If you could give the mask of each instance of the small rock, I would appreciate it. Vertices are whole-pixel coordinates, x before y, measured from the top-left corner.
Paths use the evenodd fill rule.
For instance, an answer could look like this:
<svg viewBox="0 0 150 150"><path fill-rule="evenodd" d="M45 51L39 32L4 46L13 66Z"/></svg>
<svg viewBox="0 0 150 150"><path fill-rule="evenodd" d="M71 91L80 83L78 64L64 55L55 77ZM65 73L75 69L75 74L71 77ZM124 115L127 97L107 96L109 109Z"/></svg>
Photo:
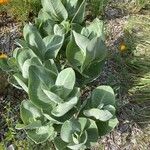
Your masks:
<svg viewBox="0 0 150 150"><path fill-rule="evenodd" d="M105 13L106 17L109 19L113 19L122 17L126 15L126 13L122 10L118 8L108 7L107 6Z"/></svg>
<svg viewBox="0 0 150 150"><path fill-rule="evenodd" d="M6 149L9 150L15 150L13 145L11 145Z"/></svg>

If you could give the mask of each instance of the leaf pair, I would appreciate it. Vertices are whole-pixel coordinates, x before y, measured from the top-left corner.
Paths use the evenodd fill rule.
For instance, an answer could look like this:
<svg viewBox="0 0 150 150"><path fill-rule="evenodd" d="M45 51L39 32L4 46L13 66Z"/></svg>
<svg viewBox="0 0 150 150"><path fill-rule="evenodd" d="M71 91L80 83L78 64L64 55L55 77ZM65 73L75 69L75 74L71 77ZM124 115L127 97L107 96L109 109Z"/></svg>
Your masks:
<svg viewBox="0 0 150 150"><path fill-rule="evenodd" d="M114 92L112 88L108 86L100 86L96 88L92 93L89 104L88 104L83 112L83 113L85 116L90 118L96 121L97 126L99 131L99 135L101 136L111 131L118 123L118 121L116 117L115 116L116 109L115 108L115 97Z"/></svg>
<svg viewBox="0 0 150 150"><path fill-rule="evenodd" d="M80 23L83 22L84 18L85 8L85 0L81 1L82 0L42 0L41 3L42 1L43 11L45 11L48 15L49 13L49 19L52 20L56 21L57 22L61 22L65 20L69 20L68 19L72 22L76 23Z"/></svg>
<svg viewBox="0 0 150 150"><path fill-rule="evenodd" d="M20 130L20 129L24 129L26 132L29 138L35 142L36 144L42 143L49 139L53 140L56 136L57 134L52 125L53 124L43 124L42 121L44 121L44 116L42 114L41 110L34 106L31 101L27 100L24 100L21 104L20 108L20 112L21 118L24 124L19 124L15 127Z"/></svg>
<svg viewBox="0 0 150 150"><path fill-rule="evenodd" d="M65 34L65 35L72 29L77 31L80 30L81 26L80 25L84 20L85 14L85 10L86 0L42 0L42 7L43 7L40 11L37 18L35 20L35 24L37 27L42 36L44 37L48 35L55 35L53 34L59 35L61 36Z"/></svg>
<svg viewBox="0 0 150 150"><path fill-rule="evenodd" d="M11 58L12 60L13 58L16 63L16 67L18 67L18 71L14 71L16 72L13 74L14 79L15 78L19 85L20 86L28 93L28 87L29 71L29 67L32 65L40 65L41 67L42 63L41 62L32 51L33 50L26 48L28 49L19 49L17 48L13 53L14 57ZM15 84L14 82L13 84Z"/></svg>
<svg viewBox="0 0 150 150"><path fill-rule="evenodd" d="M61 117L71 110L77 103L78 101L78 96L79 90L78 88L74 88L75 82L75 75L74 71L70 68L65 69L58 74L58 76L53 72L45 68L36 66L31 66L29 70L29 96L31 101L38 107L44 110L45 110L46 114L52 116L57 117Z"/></svg>
<svg viewBox="0 0 150 150"><path fill-rule="evenodd" d="M24 28L23 32L24 38L27 43L27 44L40 59L40 60L44 61L45 60L57 58L56 57L63 44L64 38L64 36L56 35L52 35L48 36L43 39L42 38L40 34L36 28L37 27L35 27L31 24L27 24Z"/></svg>
<svg viewBox="0 0 150 150"><path fill-rule="evenodd" d="M104 60L106 56L107 52L107 50L104 42L103 29L103 25L101 21L97 19L95 19L90 25L82 29L81 34L77 33L78 32L73 31L72 38L67 47L66 53L66 57L73 67L75 69L83 76L89 80L93 80L94 79L100 74L103 63L104 65ZM98 30L98 32L95 31Z"/></svg>
<svg viewBox="0 0 150 150"><path fill-rule="evenodd" d="M81 117L77 119L74 118L68 121L64 122L63 126L62 124L61 133L60 135L61 139L59 141L61 142L63 146L63 147L68 148L73 150L78 149L76 150L83 149L93 146L98 139L98 130L96 125L94 121L93 120ZM57 139L53 142L55 143L58 150L62 149L60 148L57 140L59 139L55 138ZM62 143L61 140L62 138Z"/></svg>

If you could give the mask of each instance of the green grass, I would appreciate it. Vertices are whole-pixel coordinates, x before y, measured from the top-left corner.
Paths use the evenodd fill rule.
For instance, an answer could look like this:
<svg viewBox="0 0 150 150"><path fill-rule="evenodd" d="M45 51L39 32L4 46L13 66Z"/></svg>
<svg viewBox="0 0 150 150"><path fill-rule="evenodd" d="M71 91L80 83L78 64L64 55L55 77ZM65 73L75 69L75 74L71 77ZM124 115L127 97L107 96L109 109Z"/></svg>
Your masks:
<svg viewBox="0 0 150 150"><path fill-rule="evenodd" d="M110 0L88 0L88 6L91 11L91 15L94 17L101 15L105 14L104 13L104 10Z"/></svg>
<svg viewBox="0 0 150 150"><path fill-rule="evenodd" d="M128 13L137 13L141 11L142 9L146 9L150 8L150 0L127 0L129 1L114 3L112 3L112 6L117 7L124 10L128 11Z"/></svg>
<svg viewBox="0 0 150 150"><path fill-rule="evenodd" d="M130 103L135 105L137 107L133 107L132 110L131 116L133 120L135 120L138 124L143 125L148 125L150 122L150 37L149 32L150 34L150 27L149 29L150 23L150 15L148 14L146 15L136 15L130 16L127 23L125 27L125 39L130 42L127 43L128 47L130 51L130 55L127 56L125 62L129 77L131 80L130 87L129 85L128 93L130 97Z"/></svg>
<svg viewBox="0 0 150 150"><path fill-rule="evenodd" d="M124 35L123 40L124 40L127 47L127 51L123 53L117 52L112 52L109 59L113 62L113 68L109 72L107 76L106 82L111 86L112 86L115 91L117 95L118 103L118 109L121 109L125 111L130 119L131 120L143 126L144 125L148 125L150 122L150 33L150 27L149 29L150 23L150 15L148 14L146 15L132 15L128 18L127 23L124 28Z"/></svg>
<svg viewBox="0 0 150 150"><path fill-rule="evenodd" d="M32 20L34 16L36 16L39 11L41 7L41 3L40 0L12 0L14 1L10 1L8 4L4 5L1 5L0 8L0 12L5 11L10 14L10 15L14 17L19 21L23 22L27 21L31 21Z"/></svg>
<svg viewBox="0 0 150 150"><path fill-rule="evenodd" d="M129 91L134 95L135 102L136 101L141 101L139 102L150 100L150 37L149 32L150 34L150 27L149 29L150 23L150 15L137 15L130 17L127 25L126 26L126 31L127 29L134 40L134 44L133 47L131 47L133 54L133 58L129 58L127 62L127 66L129 67L131 74L131 75L134 79L134 83Z"/></svg>

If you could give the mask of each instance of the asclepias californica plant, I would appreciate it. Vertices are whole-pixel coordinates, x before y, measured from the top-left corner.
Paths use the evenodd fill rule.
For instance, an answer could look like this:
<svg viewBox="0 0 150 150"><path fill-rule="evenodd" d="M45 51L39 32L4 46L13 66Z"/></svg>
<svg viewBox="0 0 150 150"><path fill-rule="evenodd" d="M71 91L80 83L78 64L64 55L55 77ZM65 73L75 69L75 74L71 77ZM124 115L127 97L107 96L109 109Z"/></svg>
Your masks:
<svg viewBox="0 0 150 150"><path fill-rule="evenodd" d="M11 80L12 84L17 87L22 88L28 95L28 99L22 101L20 108L20 115L22 120L22 124L18 124L16 128L25 131L28 137L37 144L48 141L53 143L56 150L65 150L69 149L76 150L86 149L92 146L97 142L98 138L108 133L117 125L118 121L115 115L115 95L112 88L108 86L99 86L93 90L89 96L83 101L81 97L80 88L98 77L102 69L107 52L104 40L103 25L102 21L96 18L93 22L84 27L85 1L77 0L42 0L42 5L43 7L34 25L30 23L24 26L23 32L24 40L20 40L16 43L20 46L14 50L12 57L1 60L1 67L11 73L13 78ZM46 21L49 20L48 26L45 26Z"/></svg>

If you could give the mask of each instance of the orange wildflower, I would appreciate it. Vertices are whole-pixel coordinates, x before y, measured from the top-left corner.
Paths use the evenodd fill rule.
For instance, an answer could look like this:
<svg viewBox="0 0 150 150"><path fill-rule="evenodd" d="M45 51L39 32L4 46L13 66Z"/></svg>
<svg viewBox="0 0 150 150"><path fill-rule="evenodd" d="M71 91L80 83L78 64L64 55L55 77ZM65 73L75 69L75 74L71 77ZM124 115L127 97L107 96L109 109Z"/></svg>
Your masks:
<svg viewBox="0 0 150 150"><path fill-rule="evenodd" d="M122 43L121 41L120 46L119 48L120 52L125 52L127 49L127 47L125 43L123 41Z"/></svg>
<svg viewBox="0 0 150 150"><path fill-rule="evenodd" d="M9 2L9 0L0 0L0 4L5 4Z"/></svg>
<svg viewBox="0 0 150 150"><path fill-rule="evenodd" d="M0 55L0 59L7 59L9 57L5 54L1 53Z"/></svg>

